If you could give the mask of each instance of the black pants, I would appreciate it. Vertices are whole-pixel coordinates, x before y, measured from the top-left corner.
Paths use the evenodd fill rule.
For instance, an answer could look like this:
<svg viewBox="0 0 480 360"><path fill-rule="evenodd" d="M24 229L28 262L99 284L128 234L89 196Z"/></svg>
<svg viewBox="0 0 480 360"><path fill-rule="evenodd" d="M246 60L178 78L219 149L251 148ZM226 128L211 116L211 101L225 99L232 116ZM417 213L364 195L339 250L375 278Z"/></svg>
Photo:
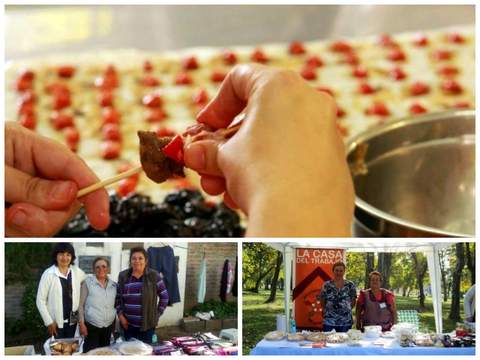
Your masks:
<svg viewBox="0 0 480 360"><path fill-rule="evenodd" d="M88 334L84 341L83 350L84 353L96 348L102 347L109 346L114 322L110 326L103 328L96 327L88 322L84 322L87 328Z"/></svg>
<svg viewBox="0 0 480 360"><path fill-rule="evenodd" d="M73 338L75 335L77 324L71 325L67 324L69 323L64 323L62 328L57 327L57 333L56 338L60 338L58 339L65 338Z"/></svg>

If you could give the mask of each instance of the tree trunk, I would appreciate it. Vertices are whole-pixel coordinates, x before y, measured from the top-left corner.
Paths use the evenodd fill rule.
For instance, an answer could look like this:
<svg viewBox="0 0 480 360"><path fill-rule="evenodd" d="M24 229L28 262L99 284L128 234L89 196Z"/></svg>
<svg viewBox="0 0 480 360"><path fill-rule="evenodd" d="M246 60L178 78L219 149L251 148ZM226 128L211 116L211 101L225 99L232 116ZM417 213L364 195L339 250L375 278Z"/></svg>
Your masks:
<svg viewBox="0 0 480 360"><path fill-rule="evenodd" d="M392 255L392 253L379 253L378 256L378 271L382 274L383 280L382 287L387 288L385 289L390 289L390 281L389 283L391 273Z"/></svg>
<svg viewBox="0 0 480 360"><path fill-rule="evenodd" d="M277 258L276 263L275 270L271 283L271 289L269 298L267 299L265 303L271 303L275 301L276 299L276 295L278 279L282 264L283 258L282 254L279 250L277 253Z"/></svg>
<svg viewBox="0 0 480 360"><path fill-rule="evenodd" d="M452 278L451 306L449 317L449 319L456 321L460 321L460 289L461 277L463 269L465 265L465 254L464 247L463 243L458 243L455 245L456 263L455 270L454 270Z"/></svg>
<svg viewBox="0 0 480 360"><path fill-rule="evenodd" d="M445 259L446 255L445 251L441 251L439 254L439 262L441 274L442 287L443 291L443 301L446 302L448 301L448 291L447 276L447 272L445 268Z"/></svg>
<svg viewBox="0 0 480 360"><path fill-rule="evenodd" d="M374 255L375 257L374 253L369 252L367 253L366 254L366 260L365 275L364 288L366 289L370 287L369 284L369 273L373 271L374 269L374 259L375 261Z"/></svg>
<svg viewBox="0 0 480 360"><path fill-rule="evenodd" d="M417 254L415 253L411 253L415 268L415 272L419 294L419 298L420 308L423 309L425 308L425 296L423 282L424 284L424 277L426 273L427 269L427 262L423 259L419 259Z"/></svg>
<svg viewBox="0 0 480 360"><path fill-rule="evenodd" d="M252 290L252 292L257 293L259 293L260 286L263 279L273 270L273 266L272 266L266 270L263 274L261 273L260 272L259 276L256 281L255 286Z"/></svg>
<svg viewBox="0 0 480 360"><path fill-rule="evenodd" d="M470 273L471 285L475 284L475 244L473 243L468 243L468 241L465 245L466 264L468 269Z"/></svg>

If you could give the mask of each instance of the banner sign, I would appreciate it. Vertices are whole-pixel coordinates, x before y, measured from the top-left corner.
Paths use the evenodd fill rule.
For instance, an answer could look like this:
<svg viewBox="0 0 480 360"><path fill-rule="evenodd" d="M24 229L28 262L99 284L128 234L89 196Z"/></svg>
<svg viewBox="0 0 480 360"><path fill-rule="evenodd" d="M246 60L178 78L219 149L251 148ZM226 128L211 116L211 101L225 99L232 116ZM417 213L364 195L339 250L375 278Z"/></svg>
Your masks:
<svg viewBox="0 0 480 360"><path fill-rule="evenodd" d="M323 319L320 298L321 289L325 281L333 279L332 265L339 261L345 262L345 253L344 249L327 249L305 248L297 248L295 259L295 287L293 290L293 297L295 309L295 319L297 329L301 330L308 329L317 330L322 328L322 323Z"/></svg>

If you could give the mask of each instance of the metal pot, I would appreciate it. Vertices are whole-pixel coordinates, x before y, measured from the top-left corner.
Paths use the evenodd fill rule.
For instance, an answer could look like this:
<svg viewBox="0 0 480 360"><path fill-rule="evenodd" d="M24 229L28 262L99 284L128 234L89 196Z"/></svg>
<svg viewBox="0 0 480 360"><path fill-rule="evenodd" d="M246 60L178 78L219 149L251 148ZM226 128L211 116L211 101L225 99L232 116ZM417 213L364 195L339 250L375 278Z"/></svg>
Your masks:
<svg viewBox="0 0 480 360"><path fill-rule="evenodd" d="M451 237L473 237L475 232L475 112L472 110L444 112L406 118L391 122L361 134L350 140L347 145L347 154L356 192L354 231L354 236L432 237L436 236Z"/></svg>

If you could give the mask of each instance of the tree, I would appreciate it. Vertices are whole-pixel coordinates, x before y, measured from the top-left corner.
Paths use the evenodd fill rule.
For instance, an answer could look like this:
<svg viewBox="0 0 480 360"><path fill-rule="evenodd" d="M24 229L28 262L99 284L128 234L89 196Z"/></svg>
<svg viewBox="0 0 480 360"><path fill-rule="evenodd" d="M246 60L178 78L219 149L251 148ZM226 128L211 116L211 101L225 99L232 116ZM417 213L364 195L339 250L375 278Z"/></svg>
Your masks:
<svg viewBox="0 0 480 360"><path fill-rule="evenodd" d="M390 277L392 269L392 253L379 253L378 256L378 270L382 275L383 279L383 283L382 286L387 289L390 289Z"/></svg>
<svg viewBox="0 0 480 360"><path fill-rule="evenodd" d="M264 243L257 242L253 243L243 243L243 285L248 291L252 291L258 293L261 284L264 278L269 275L271 271L275 268L276 260L276 250Z"/></svg>
<svg viewBox="0 0 480 360"><path fill-rule="evenodd" d="M359 287L363 285L365 266L366 253L356 252L346 252L346 273L345 278L353 282Z"/></svg>
<svg viewBox="0 0 480 360"><path fill-rule="evenodd" d="M411 257L413 261L414 265L416 278L417 286L419 290L419 297L420 309L425 309L425 303L424 282L424 278L426 274L427 270L427 263L426 259L424 255L420 253L411 253Z"/></svg>
<svg viewBox="0 0 480 360"><path fill-rule="evenodd" d="M466 264L470 274L470 279L471 285L475 284L475 243L470 243L466 242L465 245Z"/></svg>
<svg viewBox="0 0 480 360"><path fill-rule="evenodd" d="M280 272L282 266L283 256L281 252L277 250L277 256L274 274L271 283L271 289L269 298L267 299L265 303L270 303L274 302L276 298L277 284Z"/></svg>
<svg viewBox="0 0 480 360"><path fill-rule="evenodd" d="M391 288L396 290L401 291L402 296L406 296L415 285L415 271L411 257L408 253L400 253L395 255L391 262L393 262L390 282L391 284Z"/></svg>
<svg viewBox="0 0 480 360"><path fill-rule="evenodd" d="M370 253L366 253L366 264L365 271L364 288L367 289L369 288L369 273L373 271L375 267L374 268L375 257L374 253L368 252Z"/></svg>
<svg viewBox="0 0 480 360"><path fill-rule="evenodd" d="M456 243L455 248L456 262L455 269L452 276L451 306L449 317L450 320L460 321L460 289L462 273L463 269L465 265L465 251L463 243Z"/></svg>

